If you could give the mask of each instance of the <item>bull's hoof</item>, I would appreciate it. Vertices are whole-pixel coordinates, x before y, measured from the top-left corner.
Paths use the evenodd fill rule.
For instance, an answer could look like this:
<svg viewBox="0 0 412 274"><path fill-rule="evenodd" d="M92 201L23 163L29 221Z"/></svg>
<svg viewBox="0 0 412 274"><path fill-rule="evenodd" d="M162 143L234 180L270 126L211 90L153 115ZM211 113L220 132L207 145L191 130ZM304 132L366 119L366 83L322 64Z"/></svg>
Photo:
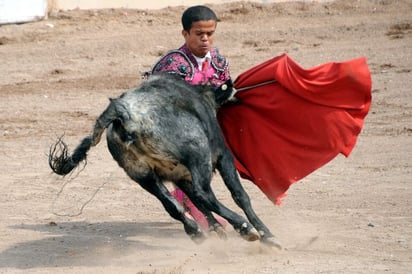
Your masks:
<svg viewBox="0 0 412 274"><path fill-rule="evenodd" d="M222 239L226 240L227 238L227 234L225 230L222 226L217 224L218 225L211 226L209 232L212 233L216 233L217 236L221 239Z"/></svg>
<svg viewBox="0 0 412 274"><path fill-rule="evenodd" d="M184 229L186 233L195 243L199 244L203 242L206 238L206 236L204 232L198 225L194 220L190 219L186 219L186 223L184 225Z"/></svg>
<svg viewBox="0 0 412 274"><path fill-rule="evenodd" d="M203 243L206 238L206 237L204 233L200 228L196 233L192 234L189 235L192 240L197 244L199 244Z"/></svg>
<svg viewBox="0 0 412 274"><path fill-rule="evenodd" d="M274 237L272 236L270 237L262 237L261 240L262 243L271 247L274 247L280 250L284 249L283 248L279 241Z"/></svg>
<svg viewBox="0 0 412 274"><path fill-rule="evenodd" d="M260 239L260 236L257 230L251 225L247 223L243 223L239 231L239 232L242 237L243 238L248 241L255 241Z"/></svg>

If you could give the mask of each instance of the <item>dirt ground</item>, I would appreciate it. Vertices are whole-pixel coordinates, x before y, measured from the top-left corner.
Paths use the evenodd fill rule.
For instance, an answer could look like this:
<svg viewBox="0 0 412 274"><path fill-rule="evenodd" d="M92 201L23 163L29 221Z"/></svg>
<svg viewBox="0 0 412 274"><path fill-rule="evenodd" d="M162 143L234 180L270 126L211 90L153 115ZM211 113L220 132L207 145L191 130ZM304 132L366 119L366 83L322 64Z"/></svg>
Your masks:
<svg viewBox="0 0 412 274"><path fill-rule="evenodd" d="M160 55L182 44L180 16L184 6L157 10L113 10L52 12L47 20L25 24L0 26L0 221L0 273L332 273L409 273L412 269L412 92L412 3L408 0L346 0L329 3L289 3L269 4L233 3L212 6L221 17L214 44L229 58L233 78L250 67L285 52L305 68L327 62L347 60L366 55L372 75L373 103L356 147L349 158L339 157L291 187L281 206L274 206L250 181L242 181L250 196L255 210L283 244L285 250L272 249L257 242L245 242L229 227L227 242L211 237L198 246L185 235L181 224L169 217L158 201L130 180L111 158L104 141L90 151L88 164L84 170L64 179L52 174L47 162L49 147L62 133L72 149L89 132L96 118L108 104L108 98L117 96L141 82L140 74L150 68ZM212 184L220 200L238 211L217 174Z"/></svg>

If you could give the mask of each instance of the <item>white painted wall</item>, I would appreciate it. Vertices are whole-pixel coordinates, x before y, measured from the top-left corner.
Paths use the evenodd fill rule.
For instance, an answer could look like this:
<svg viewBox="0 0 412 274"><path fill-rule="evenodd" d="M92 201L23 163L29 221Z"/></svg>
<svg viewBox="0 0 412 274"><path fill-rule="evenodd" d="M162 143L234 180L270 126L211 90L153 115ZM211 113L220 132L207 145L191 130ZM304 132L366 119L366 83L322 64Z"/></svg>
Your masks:
<svg viewBox="0 0 412 274"><path fill-rule="evenodd" d="M47 16L47 0L0 0L0 24L15 23L20 23L38 20L42 19Z"/></svg>

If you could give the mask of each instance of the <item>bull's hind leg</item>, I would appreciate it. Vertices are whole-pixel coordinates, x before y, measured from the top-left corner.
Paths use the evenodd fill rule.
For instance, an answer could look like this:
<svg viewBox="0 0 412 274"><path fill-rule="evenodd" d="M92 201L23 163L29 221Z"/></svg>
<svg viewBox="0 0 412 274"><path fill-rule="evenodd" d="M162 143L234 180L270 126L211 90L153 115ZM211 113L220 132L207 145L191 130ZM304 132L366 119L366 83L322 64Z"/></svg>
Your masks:
<svg viewBox="0 0 412 274"><path fill-rule="evenodd" d="M159 180L145 178L136 180L143 188L152 194L157 197L171 217L182 222L184 226L185 231L195 242L200 243L205 239L205 235L196 222L191 219L186 217L183 209L173 196L170 193L163 183Z"/></svg>
<svg viewBox="0 0 412 274"><path fill-rule="evenodd" d="M183 208L180 205L169 192L165 185L154 174L138 175L144 173L134 169L138 163L135 159L136 156L126 148L122 139L126 134L121 124L114 122L112 126L108 128L107 137L107 142L109 150L113 157L132 179L142 186L146 190L157 197L171 217L182 222L186 233L196 242L201 242L205 237L204 233L199 227L197 223L185 216ZM127 165L131 162L136 165Z"/></svg>
<svg viewBox="0 0 412 274"><path fill-rule="evenodd" d="M254 211L251 205L250 199L248 195L241 184L235 168L233 159L229 151L225 150L220 158L217 163L217 167L223 179L225 184L228 188L231 193L233 198L236 203L245 213L248 219L256 229L258 229L262 242L276 247L281 249L281 246L270 231L266 226L260 219Z"/></svg>

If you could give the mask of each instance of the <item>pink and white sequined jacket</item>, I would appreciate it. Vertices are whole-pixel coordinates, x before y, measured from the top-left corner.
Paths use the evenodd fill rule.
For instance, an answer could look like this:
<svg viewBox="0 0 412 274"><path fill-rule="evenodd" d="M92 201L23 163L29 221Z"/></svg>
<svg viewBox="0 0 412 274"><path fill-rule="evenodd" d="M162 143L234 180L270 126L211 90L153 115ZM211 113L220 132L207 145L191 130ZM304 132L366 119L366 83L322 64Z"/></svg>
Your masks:
<svg viewBox="0 0 412 274"><path fill-rule="evenodd" d="M211 56L210 64L204 72L198 68L196 60L185 44L183 46L176 50L172 50L167 53L156 62L152 68L151 74L170 73L178 75L185 79L189 84L209 84L217 88L230 78L228 67L228 62L226 58L220 54L217 48L213 47L210 52Z"/></svg>

